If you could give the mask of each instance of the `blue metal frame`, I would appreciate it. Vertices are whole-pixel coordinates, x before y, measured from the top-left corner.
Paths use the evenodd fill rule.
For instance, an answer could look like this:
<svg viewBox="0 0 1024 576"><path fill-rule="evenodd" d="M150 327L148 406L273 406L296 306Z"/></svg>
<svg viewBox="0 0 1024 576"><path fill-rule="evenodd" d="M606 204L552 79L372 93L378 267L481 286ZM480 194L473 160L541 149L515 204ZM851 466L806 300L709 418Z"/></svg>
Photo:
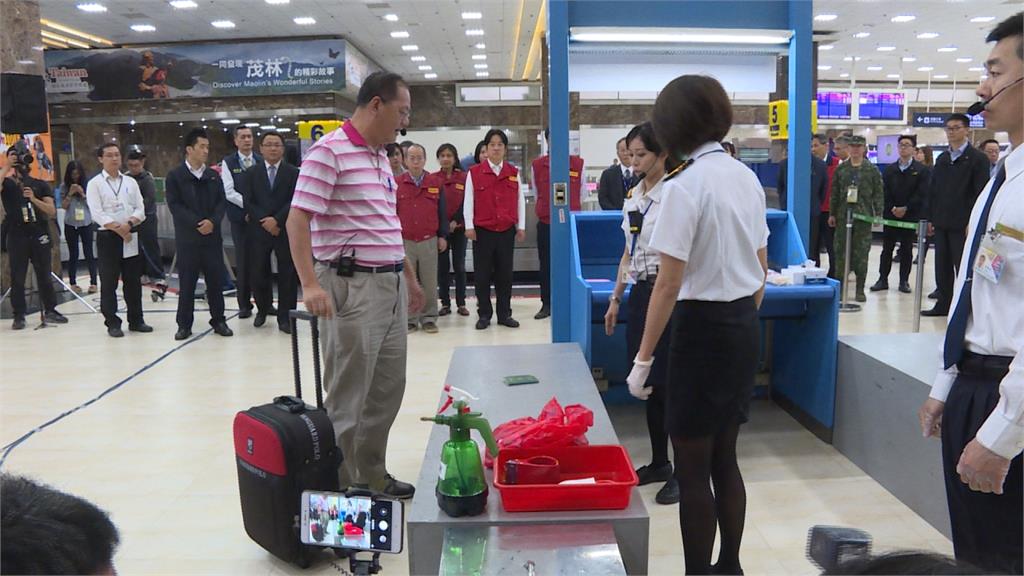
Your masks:
<svg viewBox="0 0 1024 576"><path fill-rule="evenodd" d="M799 235L805 248L809 246L810 220L811 216L810 177L811 102L814 97L812 72L813 58L813 2L797 0L789 3L789 28L793 33L789 48L789 70L788 79L789 109L788 170L787 177L790 190L787 209L794 216Z"/></svg>
<svg viewBox="0 0 1024 576"><path fill-rule="evenodd" d="M549 112L550 144L550 182L569 182L569 99L568 78L569 56L569 5L567 0L549 0L548 8ZM573 341L571 326L573 294L570 290L572 260L570 252L570 222L568 206L554 206L554 194L550 193L551 212L550 239L551 325L553 342L564 342Z"/></svg>

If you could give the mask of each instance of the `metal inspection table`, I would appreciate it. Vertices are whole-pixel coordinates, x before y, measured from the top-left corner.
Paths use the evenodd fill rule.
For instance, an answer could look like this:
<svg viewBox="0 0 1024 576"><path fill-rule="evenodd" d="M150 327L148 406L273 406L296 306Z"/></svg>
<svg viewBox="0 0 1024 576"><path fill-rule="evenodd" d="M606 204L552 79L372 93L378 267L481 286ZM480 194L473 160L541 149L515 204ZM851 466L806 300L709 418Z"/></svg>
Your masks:
<svg viewBox="0 0 1024 576"><path fill-rule="evenodd" d="M586 433L590 444L620 444L579 346L573 343L535 345L460 347L453 354L445 382L477 396L479 400L470 400L470 408L482 412L494 427L513 418L536 415L553 396L563 405L583 404L594 412L594 426ZM612 527L627 574L646 574L648 565L649 515L637 489L633 489L629 507L623 510L508 513L503 509L498 491L493 484L493 470L486 470L486 477L491 487L485 512L479 516L451 518L438 508L435 493L441 448L450 435L447 427L423 423L431 429L422 468L416 482L416 495L406 510L410 574L438 574L447 527L492 527L552 525L573 525L605 523ZM508 387L502 381L503 377L517 374L532 374L540 380L538 384ZM481 448L484 443L474 436Z"/></svg>

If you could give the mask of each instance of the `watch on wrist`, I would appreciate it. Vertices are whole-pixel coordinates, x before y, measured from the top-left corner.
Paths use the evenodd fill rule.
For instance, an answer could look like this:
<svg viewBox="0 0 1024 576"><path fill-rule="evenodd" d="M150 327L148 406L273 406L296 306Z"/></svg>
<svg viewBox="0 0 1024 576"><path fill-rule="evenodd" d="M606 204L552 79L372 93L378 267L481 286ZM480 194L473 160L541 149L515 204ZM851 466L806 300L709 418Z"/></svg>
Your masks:
<svg viewBox="0 0 1024 576"><path fill-rule="evenodd" d="M610 301L621 304L621 299L619 296L612 294L609 298Z"/></svg>

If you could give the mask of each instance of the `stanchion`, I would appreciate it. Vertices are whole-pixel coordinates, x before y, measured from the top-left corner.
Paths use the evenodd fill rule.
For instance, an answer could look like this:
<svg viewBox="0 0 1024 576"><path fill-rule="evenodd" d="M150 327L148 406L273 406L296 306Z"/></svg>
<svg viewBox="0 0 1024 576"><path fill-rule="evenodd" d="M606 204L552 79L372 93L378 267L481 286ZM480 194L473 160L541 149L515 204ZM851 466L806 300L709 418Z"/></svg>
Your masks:
<svg viewBox="0 0 1024 576"><path fill-rule="evenodd" d="M98 313L99 311L86 300L72 289L68 284L63 281L61 277L51 271L51 277L55 280L67 291L78 300L91 310L91 313Z"/></svg>
<svg viewBox="0 0 1024 576"><path fill-rule="evenodd" d="M841 285L842 291L839 312L857 312L861 310L861 305L848 302L848 294L851 259L851 249L853 225L853 206L848 206L846 212L846 238L844 250L844 270Z"/></svg>
<svg viewBox="0 0 1024 576"><path fill-rule="evenodd" d="M917 257L916 282L914 300L913 332L920 333L924 267L924 250L926 239L928 220L919 220L917 227Z"/></svg>

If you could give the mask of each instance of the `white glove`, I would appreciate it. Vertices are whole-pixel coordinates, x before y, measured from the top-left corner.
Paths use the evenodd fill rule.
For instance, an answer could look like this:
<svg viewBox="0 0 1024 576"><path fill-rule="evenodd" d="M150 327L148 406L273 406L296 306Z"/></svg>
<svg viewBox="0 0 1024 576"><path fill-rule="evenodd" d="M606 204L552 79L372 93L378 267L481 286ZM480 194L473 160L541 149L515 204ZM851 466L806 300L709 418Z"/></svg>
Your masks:
<svg viewBox="0 0 1024 576"><path fill-rule="evenodd" d="M628 389L631 395L641 400L645 400L653 393L653 388L644 386L650 372L654 360L653 357L647 361L641 361L634 358L634 365L630 373L627 378Z"/></svg>

